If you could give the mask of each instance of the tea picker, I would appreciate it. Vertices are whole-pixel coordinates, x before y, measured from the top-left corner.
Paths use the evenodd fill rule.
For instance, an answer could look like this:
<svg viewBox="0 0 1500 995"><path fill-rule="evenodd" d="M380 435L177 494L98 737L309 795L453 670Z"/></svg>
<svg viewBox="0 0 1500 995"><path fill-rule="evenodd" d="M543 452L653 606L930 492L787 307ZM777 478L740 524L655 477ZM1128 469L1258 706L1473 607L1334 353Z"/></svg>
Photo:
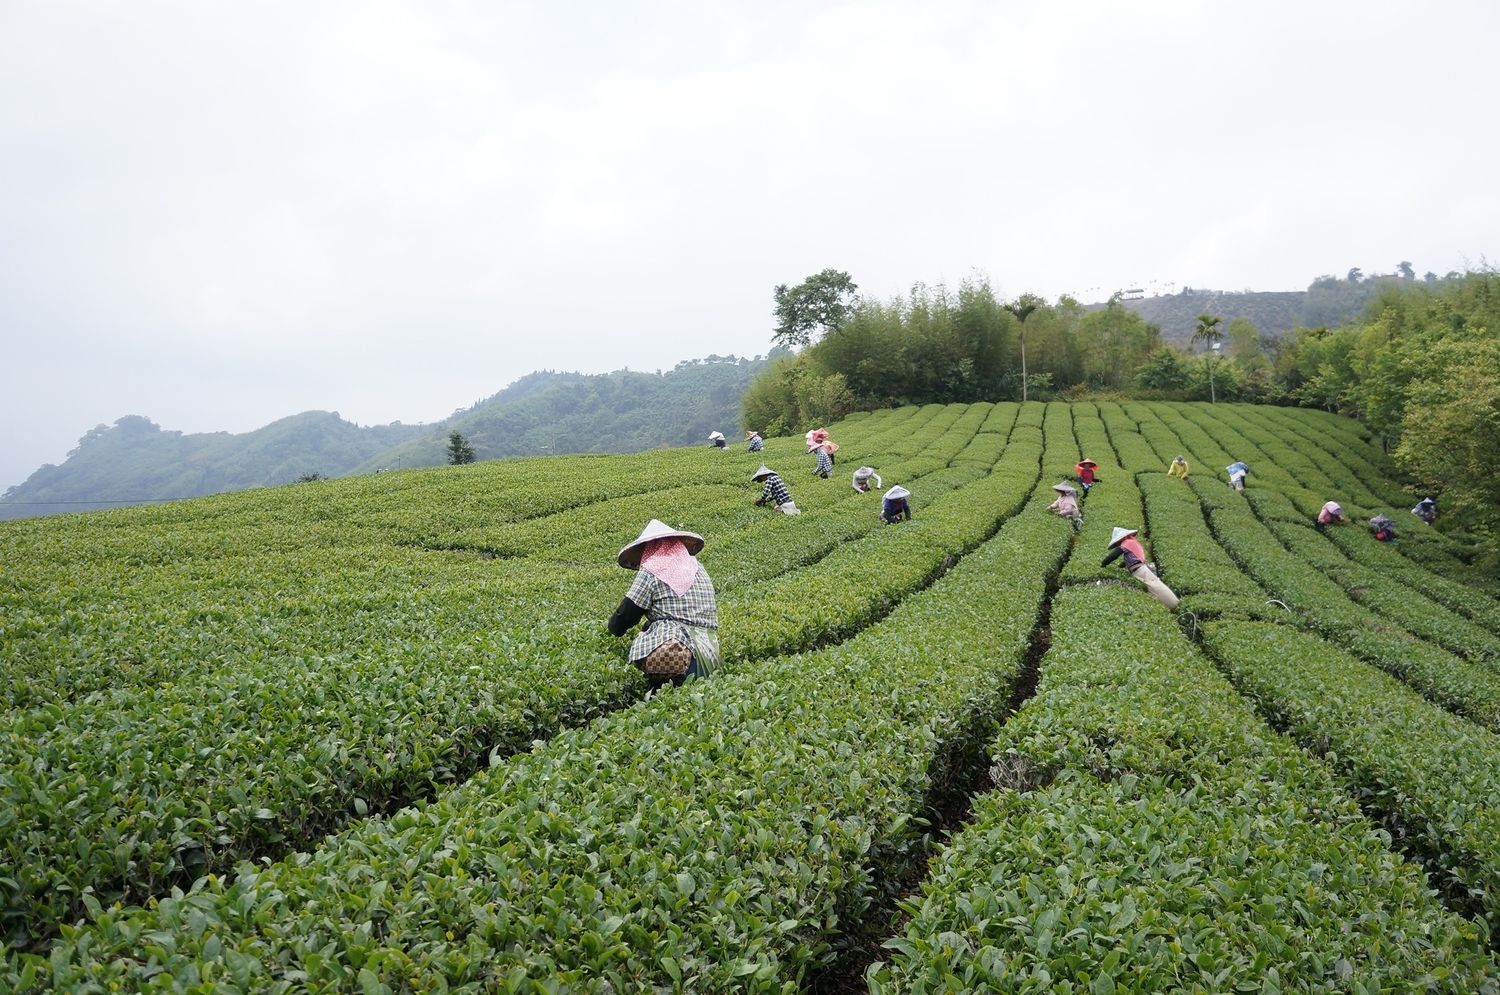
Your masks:
<svg viewBox="0 0 1500 995"><path fill-rule="evenodd" d="M1226 471L1229 476L1229 485L1238 492L1244 492L1244 480L1250 471L1248 465L1241 461L1237 461L1226 467Z"/></svg>
<svg viewBox="0 0 1500 995"><path fill-rule="evenodd" d="M1344 512L1339 503L1332 501L1328 501L1323 505L1315 519L1314 528L1320 533L1325 532L1327 527L1332 524L1344 524L1348 522L1348 517Z"/></svg>
<svg viewBox="0 0 1500 995"><path fill-rule="evenodd" d="M629 590L606 625L610 635L623 636L644 618L646 623L630 645L629 660L641 669L655 689L669 682L679 686L690 677L706 677L719 667L721 661L715 589L712 580L696 558L705 543L701 535L673 528L653 518L635 540L621 549L616 560L621 567L637 571Z"/></svg>
<svg viewBox="0 0 1500 995"><path fill-rule="evenodd" d="M765 483L760 499L755 502L757 506L770 504L783 513L789 515L796 515L800 513L782 479L773 471L763 464L752 476L752 481Z"/></svg>
<svg viewBox="0 0 1500 995"><path fill-rule="evenodd" d="M887 524L895 524L900 521L913 519L909 501L910 491L899 485L895 485L885 493L880 514L881 519Z"/></svg>
<svg viewBox="0 0 1500 995"><path fill-rule="evenodd" d="M1100 566L1107 566L1117 558L1124 557L1123 565L1157 600L1170 609L1176 609L1180 600L1156 575L1149 565L1145 552L1136 538L1137 530L1114 527L1108 547L1109 551Z"/></svg>
<svg viewBox="0 0 1500 995"><path fill-rule="evenodd" d="M831 443L825 442L809 448L809 453L815 455L816 462L814 474L825 479L830 478L833 467L833 461L828 447Z"/></svg>
<svg viewBox="0 0 1500 995"><path fill-rule="evenodd" d="M1075 534L1081 530L1083 521L1081 512L1076 497L1076 489L1070 484L1063 482L1053 486L1053 490L1059 494L1058 498L1048 506L1047 510L1070 520Z"/></svg>
<svg viewBox="0 0 1500 995"><path fill-rule="evenodd" d="M1075 473L1081 484L1085 497L1093 485L1100 481L1095 472L1099 464L1089 458L1083 458L1075 467Z"/></svg>

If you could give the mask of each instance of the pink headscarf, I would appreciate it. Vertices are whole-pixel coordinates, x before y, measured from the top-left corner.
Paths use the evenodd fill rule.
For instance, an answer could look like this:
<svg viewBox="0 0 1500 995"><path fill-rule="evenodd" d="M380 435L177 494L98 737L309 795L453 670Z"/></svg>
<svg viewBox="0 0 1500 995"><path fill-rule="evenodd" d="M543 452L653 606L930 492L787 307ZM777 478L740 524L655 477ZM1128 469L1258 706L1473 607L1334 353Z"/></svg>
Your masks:
<svg viewBox="0 0 1500 995"><path fill-rule="evenodd" d="M680 538L672 537L652 541L647 543L641 557L640 566L662 581L678 596L684 595L694 582L700 566Z"/></svg>

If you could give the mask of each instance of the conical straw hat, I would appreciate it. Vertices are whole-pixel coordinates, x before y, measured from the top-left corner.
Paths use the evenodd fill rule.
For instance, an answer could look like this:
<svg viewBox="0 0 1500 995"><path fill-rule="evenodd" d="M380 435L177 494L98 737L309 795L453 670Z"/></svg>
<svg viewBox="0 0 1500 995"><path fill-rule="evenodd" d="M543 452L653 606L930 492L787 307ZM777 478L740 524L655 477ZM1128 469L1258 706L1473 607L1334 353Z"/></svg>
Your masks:
<svg viewBox="0 0 1500 995"><path fill-rule="evenodd" d="M887 490L884 496L885 499L898 499L905 498L910 496L910 491L899 485L895 485Z"/></svg>
<svg viewBox="0 0 1500 995"><path fill-rule="evenodd" d="M757 481L773 474L775 472L763 464L753 475L752 475L752 480Z"/></svg>
<svg viewBox="0 0 1500 995"><path fill-rule="evenodd" d="M1124 539L1130 536L1137 534L1137 530L1115 527L1112 532L1111 538L1107 548L1111 548L1117 545Z"/></svg>
<svg viewBox="0 0 1500 995"><path fill-rule="evenodd" d="M704 546L704 538L694 533L675 529L656 519L651 519L636 540L622 548L617 559L620 565L627 569L638 569L645 544L655 540L674 537L682 539L690 554L696 556Z"/></svg>
<svg viewBox="0 0 1500 995"><path fill-rule="evenodd" d="M1052 486L1052 490L1063 493L1075 493L1076 489L1070 484L1064 482Z"/></svg>

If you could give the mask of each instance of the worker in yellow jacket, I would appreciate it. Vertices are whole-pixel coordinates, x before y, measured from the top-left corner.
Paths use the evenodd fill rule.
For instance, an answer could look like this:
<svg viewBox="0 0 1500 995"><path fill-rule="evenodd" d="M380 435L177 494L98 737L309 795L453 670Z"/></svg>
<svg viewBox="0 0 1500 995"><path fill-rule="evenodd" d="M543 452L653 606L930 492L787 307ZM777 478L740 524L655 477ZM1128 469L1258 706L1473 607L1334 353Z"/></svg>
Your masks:
<svg viewBox="0 0 1500 995"><path fill-rule="evenodd" d="M1188 474L1188 464L1183 455L1177 455L1170 465L1166 474L1170 477L1176 477L1186 481Z"/></svg>

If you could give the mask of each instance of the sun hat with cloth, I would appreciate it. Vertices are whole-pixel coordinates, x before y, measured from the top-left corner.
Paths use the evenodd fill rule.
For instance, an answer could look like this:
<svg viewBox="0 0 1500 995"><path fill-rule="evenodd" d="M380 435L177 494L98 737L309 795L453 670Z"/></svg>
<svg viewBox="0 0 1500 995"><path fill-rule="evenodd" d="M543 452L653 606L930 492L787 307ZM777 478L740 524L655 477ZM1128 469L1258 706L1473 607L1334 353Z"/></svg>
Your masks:
<svg viewBox="0 0 1500 995"><path fill-rule="evenodd" d="M763 464L752 476L752 481L759 481L774 474L772 470Z"/></svg>
<svg viewBox="0 0 1500 995"><path fill-rule="evenodd" d="M1107 548L1113 548L1125 539L1131 536L1136 535L1138 530L1115 527L1112 532L1111 538L1108 544Z"/></svg>
<svg viewBox="0 0 1500 995"><path fill-rule="evenodd" d="M639 569L646 545L656 540L672 538L679 538L691 556L695 556L703 549L704 541L702 537L694 533L675 529L656 519L651 519L637 538L620 550L617 559L620 566L627 569Z"/></svg>
<svg viewBox="0 0 1500 995"><path fill-rule="evenodd" d="M1069 494L1076 493L1076 489L1070 484L1064 482L1059 484L1053 485L1052 489L1057 492Z"/></svg>
<svg viewBox="0 0 1500 995"><path fill-rule="evenodd" d="M884 500L899 500L910 496L910 491L900 485L895 485L885 492Z"/></svg>
<svg viewBox="0 0 1500 995"><path fill-rule="evenodd" d="M712 440L716 440L725 438L722 432L716 431L711 431L708 436L708 439Z"/></svg>

